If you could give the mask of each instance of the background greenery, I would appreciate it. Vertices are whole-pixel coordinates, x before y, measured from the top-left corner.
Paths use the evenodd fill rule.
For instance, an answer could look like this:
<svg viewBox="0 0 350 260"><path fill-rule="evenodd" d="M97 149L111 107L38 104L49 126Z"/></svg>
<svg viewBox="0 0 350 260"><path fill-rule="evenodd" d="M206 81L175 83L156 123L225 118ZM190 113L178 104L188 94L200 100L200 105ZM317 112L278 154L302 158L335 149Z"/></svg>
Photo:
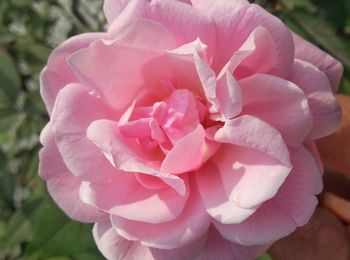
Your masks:
<svg viewBox="0 0 350 260"><path fill-rule="evenodd" d="M84 260L103 259L95 247L91 233L91 226L71 221L60 211L47 194L45 183L37 176L39 143L39 134L48 119L45 109L40 97L38 79L40 71L45 65L49 54L54 47L69 37L83 32L103 30L104 18L101 10L102 0L0 0L0 7L0 259L63 260L69 259ZM340 92L350 95L350 0L331 1L327 0L257 0L256 2L285 21L288 26L301 35L332 54L344 63L345 71ZM267 255L262 259L268 259Z"/></svg>

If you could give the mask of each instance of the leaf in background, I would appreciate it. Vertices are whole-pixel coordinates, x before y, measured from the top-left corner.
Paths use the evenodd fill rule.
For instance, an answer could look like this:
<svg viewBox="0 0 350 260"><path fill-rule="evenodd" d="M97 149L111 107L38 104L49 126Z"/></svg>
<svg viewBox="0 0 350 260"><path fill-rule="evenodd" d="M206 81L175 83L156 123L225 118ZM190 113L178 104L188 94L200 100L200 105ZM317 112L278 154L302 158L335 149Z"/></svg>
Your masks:
<svg viewBox="0 0 350 260"><path fill-rule="evenodd" d="M10 249L16 245L22 242L27 242L32 235L32 228L33 220L35 217L36 210L40 204L41 200L39 199L32 199L23 204L23 206L13 214L11 216L6 226L6 230L5 237L6 237L5 244L5 249Z"/></svg>
<svg viewBox="0 0 350 260"><path fill-rule="evenodd" d="M310 12L315 12L316 10L316 6L309 0L280 0L280 1L287 9L292 10L296 8L302 8Z"/></svg>
<svg viewBox="0 0 350 260"><path fill-rule="evenodd" d="M350 79L345 75L342 80L340 87L339 92L343 94L350 95Z"/></svg>
<svg viewBox="0 0 350 260"><path fill-rule="evenodd" d="M272 260L272 258L266 251L265 253L258 257L256 260Z"/></svg>
<svg viewBox="0 0 350 260"><path fill-rule="evenodd" d="M331 53L342 62L348 71L350 70L350 55L345 44L337 35L334 31L335 30L329 26L325 21L316 16L302 12L291 12L289 15L312 37L314 38L317 43Z"/></svg>
<svg viewBox="0 0 350 260"><path fill-rule="evenodd" d="M0 95L2 100L5 96L8 100L14 102L16 98L18 92L19 92L21 84L20 77L14 62L12 58L9 54L4 51L0 51Z"/></svg>
<svg viewBox="0 0 350 260"><path fill-rule="evenodd" d="M92 227L89 225L75 222L66 217L59 208L55 205L53 201L49 200L42 204L37 216L37 220L32 241L29 244L24 255L24 259L33 260L42 259L46 259L50 257L69 257L74 259L74 256L84 254L94 256L94 254L99 254L95 250L96 247L91 233Z"/></svg>
<svg viewBox="0 0 350 260"><path fill-rule="evenodd" d="M5 45L14 41L15 39L14 35L7 31L6 27L5 29L0 23L0 46L1 46Z"/></svg>

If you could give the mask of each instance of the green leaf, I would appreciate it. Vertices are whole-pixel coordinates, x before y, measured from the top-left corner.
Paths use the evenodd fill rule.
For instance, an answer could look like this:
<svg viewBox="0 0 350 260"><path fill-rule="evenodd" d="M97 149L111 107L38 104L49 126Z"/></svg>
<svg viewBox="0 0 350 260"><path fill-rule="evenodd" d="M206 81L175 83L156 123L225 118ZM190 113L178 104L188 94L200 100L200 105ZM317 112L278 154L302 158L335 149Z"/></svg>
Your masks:
<svg viewBox="0 0 350 260"><path fill-rule="evenodd" d="M37 216L37 221L32 241L29 244L26 250L24 258L30 260L46 259L50 257L68 257L73 258L74 255L89 253L96 248L91 232L92 228L91 225L84 224L75 222L66 217L62 211L50 200L47 200L41 207Z"/></svg>
<svg viewBox="0 0 350 260"><path fill-rule="evenodd" d="M288 14L321 46L325 49L331 53L343 63L347 70L350 70L350 55L345 43L339 38L332 27L323 20L316 16L312 15L302 12L293 12Z"/></svg>
<svg viewBox="0 0 350 260"><path fill-rule="evenodd" d="M12 58L9 54L4 51L3 50L2 52L0 48L0 96L7 97L10 101L14 102L21 85L20 76L18 72L14 62Z"/></svg>
<svg viewBox="0 0 350 260"><path fill-rule="evenodd" d="M272 260L272 258L266 251L265 253L258 257L256 260Z"/></svg>
<svg viewBox="0 0 350 260"><path fill-rule="evenodd" d="M9 32L4 27L0 24L0 46L3 45L9 44L10 43L14 41L15 39L14 35Z"/></svg>
<svg viewBox="0 0 350 260"><path fill-rule="evenodd" d="M36 210L40 204L40 199L35 199L26 202L21 209L17 210L10 218L9 222L7 223L6 230L6 236L5 246L8 248L14 247L15 245L25 241L28 241L32 234L32 224L33 220Z"/></svg>
<svg viewBox="0 0 350 260"><path fill-rule="evenodd" d="M339 92L343 94L350 95L350 79L346 76L344 76L341 83L340 87Z"/></svg>
<svg viewBox="0 0 350 260"><path fill-rule="evenodd" d="M309 0L280 0L281 3L288 9L292 10L296 8L302 8L310 12L315 12L316 10L316 6Z"/></svg>

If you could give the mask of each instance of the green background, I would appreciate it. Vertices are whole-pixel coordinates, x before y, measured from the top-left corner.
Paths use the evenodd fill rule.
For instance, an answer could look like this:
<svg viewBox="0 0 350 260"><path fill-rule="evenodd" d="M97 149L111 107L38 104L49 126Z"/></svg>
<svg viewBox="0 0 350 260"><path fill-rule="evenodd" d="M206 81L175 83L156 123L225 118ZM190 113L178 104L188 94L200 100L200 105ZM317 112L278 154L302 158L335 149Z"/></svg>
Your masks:
<svg viewBox="0 0 350 260"><path fill-rule="evenodd" d="M37 175L38 166L39 136L40 131L48 120L45 108L40 98L38 78L41 69L45 66L48 56L54 47L71 36L84 32L102 30L105 22L102 12L102 0L0 0L0 7L0 259L47 259L52 260L79 259L83 260L103 259L95 246L91 232L92 226L71 221L60 211L47 194L45 184ZM341 93L350 94L350 0L331 1L327 0L281 0L275 1L261 0L256 2L283 20L290 28L341 60L344 65L345 70L340 89ZM269 259L266 255L261 259Z"/></svg>

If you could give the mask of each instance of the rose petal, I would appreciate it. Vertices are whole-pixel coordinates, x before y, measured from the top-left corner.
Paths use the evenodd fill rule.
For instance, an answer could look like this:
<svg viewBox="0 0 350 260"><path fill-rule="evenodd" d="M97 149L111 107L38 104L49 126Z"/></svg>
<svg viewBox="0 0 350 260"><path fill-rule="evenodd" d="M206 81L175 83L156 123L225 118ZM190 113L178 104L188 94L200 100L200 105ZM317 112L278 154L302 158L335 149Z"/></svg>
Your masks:
<svg viewBox="0 0 350 260"><path fill-rule="evenodd" d="M150 247L144 246L138 242L132 241L127 240L118 235L117 233L110 223L110 222L103 223L95 223L93 230L93 235L97 245L99 249L107 259L112 260L126 259L163 260L193 259L202 251L202 250L206 240L206 236L203 236L203 238L187 246L179 248L172 250L162 250Z"/></svg>
<svg viewBox="0 0 350 260"><path fill-rule="evenodd" d="M233 223L239 223L247 218L256 211L256 208L247 209L239 207L235 202L230 200L224 190L222 179L220 177L220 173L215 163L210 161L200 168L196 173L196 179L199 190L204 204L206 209L210 216L222 223L226 224Z"/></svg>
<svg viewBox="0 0 350 260"><path fill-rule="evenodd" d="M89 127L87 133L88 138L101 150L114 166L117 169L128 172L135 172L147 174L159 178L176 190L181 195L186 195L186 187L183 180L177 176L162 172L158 170L159 168L156 161L153 161L152 158L142 158L147 155L142 150L136 140L125 139L119 132L117 123L112 121L104 120L100 120L92 123Z"/></svg>
<svg viewBox="0 0 350 260"><path fill-rule="evenodd" d="M341 78L343 71L343 67L341 63L337 60L314 45L294 33L293 32L293 36L295 47L295 58L308 62L316 66L320 70L325 73L329 80L331 84L334 93L336 93L338 89Z"/></svg>
<svg viewBox="0 0 350 260"><path fill-rule="evenodd" d="M224 121L225 120L235 116L240 112L242 108L241 103L241 95L240 88L238 84L229 71L225 71L225 74L219 75L217 79L214 71L210 67L206 60L197 53L194 53L194 58L197 71L206 97L210 105L209 111L215 115L216 119ZM215 114L220 113L218 117Z"/></svg>
<svg viewBox="0 0 350 260"><path fill-rule="evenodd" d="M213 71L207 61L201 57L200 57L198 53L194 53L194 58L196 67L204 92L205 96L207 100L210 104L209 112L214 113L218 113L220 105L219 106L219 101L216 94L216 75L214 71Z"/></svg>
<svg viewBox="0 0 350 260"><path fill-rule="evenodd" d="M233 224L225 225L218 222L214 223L216 227L224 238L243 245L253 245L266 244L279 239L288 235L292 232L299 226L306 224L317 206L317 198L314 196L322 190L322 181L318 166L310 153L304 147L299 147L290 149L292 163L294 167L279 191L276 196L262 205L250 218L239 224Z"/></svg>
<svg viewBox="0 0 350 260"><path fill-rule="evenodd" d="M269 123L279 131L287 144L295 146L302 144L312 128L312 117L309 110L308 101L305 96L304 92L291 82L274 76L263 74L257 74L239 81L242 91L242 95L243 109L242 114L246 114L253 115Z"/></svg>
<svg viewBox="0 0 350 260"><path fill-rule="evenodd" d="M124 32L121 40L109 42L107 41L96 41L87 48L81 50L70 57L68 61L81 80L96 87L110 106L123 112L135 97L141 88L147 88L147 90L157 92L159 96L162 90L166 94L161 82L172 79L172 74L171 65L164 55L163 48L173 48L169 33L163 26L157 23L145 21L139 21L134 23ZM148 49L147 46L153 46Z"/></svg>
<svg viewBox="0 0 350 260"><path fill-rule="evenodd" d="M45 145L41 150L39 154L39 175L47 181L48 192L61 209L71 218L78 221L90 223L92 222L101 221L107 218L108 220L108 215L94 207L82 202L79 196L79 192L81 181L71 174L64 164L52 137L51 138L50 142Z"/></svg>
<svg viewBox="0 0 350 260"><path fill-rule="evenodd" d="M196 68L194 58L194 54L197 53L204 57L208 56L207 50L207 46L203 44L198 37L195 41L182 45L178 48L166 51L166 54L173 66L174 73L176 74L174 85L177 89L188 89L193 92L198 94L198 96L203 96L203 90L200 86L201 84Z"/></svg>
<svg viewBox="0 0 350 260"><path fill-rule="evenodd" d="M333 133L339 125L341 116L341 112L340 107L333 93L328 79L324 73L310 63L300 60L295 60L292 72L288 78L303 90L308 99L308 102L313 119L313 129L306 139L311 140L315 140Z"/></svg>
<svg viewBox="0 0 350 260"><path fill-rule="evenodd" d="M276 159L286 166L291 167L288 150L281 136L275 128L263 121L253 116L245 115L233 119L226 121L224 126L217 131L215 135L215 140L219 142L243 146L257 150Z"/></svg>
<svg viewBox="0 0 350 260"><path fill-rule="evenodd" d="M86 88L77 84L71 84L60 91L55 104L55 108L52 114L51 120L57 146L68 169L76 176L84 180L93 181L106 181L114 175L115 170L100 151L91 141L86 138L86 131L91 122L97 119L106 118L111 119L115 117L114 111L104 104L102 100L96 96Z"/></svg>
<svg viewBox="0 0 350 260"><path fill-rule="evenodd" d="M216 52L213 62L213 66L214 71L219 72L229 60L233 53L237 51L247 39L252 32L259 26L266 28L270 33L275 44L276 66L271 71L274 75L283 76L287 75L292 66L294 57L294 48L292 36L290 32L284 24L277 18L270 14L265 10L257 5L248 3L248 1L213 1L209 0L203 1L196 1L192 0L194 6L202 10L216 21L217 42L216 49L221 51Z"/></svg>
<svg viewBox="0 0 350 260"><path fill-rule="evenodd" d="M211 226L207 241L206 246L199 257L195 260L210 260L214 259L227 260L233 260L232 256L236 260L241 260L254 259L260 255L263 251L267 249L267 246L242 246L231 242L223 238L217 230Z"/></svg>
<svg viewBox="0 0 350 260"><path fill-rule="evenodd" d="M131 221L115 216L111 216L112 223L118 234L129 240L139 240L143 245L162 249L170 249L179 248L188 245L201 238L206 232L210 224L210 219L205 210L200 197L196 185L192 179L190 182L190 196L188 199L184 209L180 215L175 220L159 224L151 224Z"/></svg>
<svg viewBox="0 0 350 260"><path fill-rule="evenodd" d="M130 173L120 173L107 183L91 183L83 182L80 191L80 196L85 203L95 206L102 210L106 211L111 214L119 216L130 220L139 221L146 223L150 223L157 224L173 220L181 214L189 195L188 191L185 196L180 196L176 191L169 187L162 187L159 189L150 189L146 188L136 179L134 174Z"/></svg>
<svg viewBox="0 0 350 260"><path fill-rule="evenodd" d="M154 0L150 2L142 0L131 0L124 10L109 28L109 33L113 35L117 35L121 27L133 20L138 18L142 18L158 22L164 25L175 37L178 46L194 41L195 39L199 37L203 43L209 46L209 52L212 53L215 48L215 40L216 36L215 31L215 25L212 20L191 6L180 1L166 0Z"/></svg>
<svg viewBox="0 0 350 260"><path fill-rule="evenodd" d="M221 177L224 189L230 200L236 203L238 207L249 209L255 209L262 203L274 197L290 172L292 168L285 165L276 159L265 153L239 146L227 145L223 145L219 151L215 155L213 159L217 166L219 171L219 176ZM275 148L285 154L284 147L277 147ZM262 135L260 138L264 138ZM238 129L233 130L238 131Z"/></svg>
<svg viewBox="0 0 350 260"><path fill-rule="evenodd" d="M241 112L242 108L242 101L241 90L239 84L231 74L227 70L224 77L217 79L217 86L216 93L220 106L220 110L224 119L228 119L232 118L236 116Z"/></svg>
<svg viewBox="0 0 350 260"><path fill-rule="evenodd" d="M45 104L49 114L51 114L58 92L69 83L78 82L80 81L69 66L66 59L73 53L81 49L86 47L94 41L102 38L107 37L105 33L87 33L76 36L69 39L63 43L52 52L49 58L48 63L41 73L40 78L40 92Z"/></svg>
<svg viewBox="0 0 350 260"><path fill-rule="evenodd" d="M119 15L123 10L130 0L105 0L103 4L103 11L107 20L108 24L109 25L113 23L113 22Z"/></svg>
<svg viewBox="0 0 350 260"><path fill-rule="evenodd" d="M202 126L199 124L197 128L178 142L167 154L162 163L160 170L164 172L168 172L174 174L184 173L192 171L198 168L203 162L203 157L202 153L205 142L205 132Z"/></svg>

